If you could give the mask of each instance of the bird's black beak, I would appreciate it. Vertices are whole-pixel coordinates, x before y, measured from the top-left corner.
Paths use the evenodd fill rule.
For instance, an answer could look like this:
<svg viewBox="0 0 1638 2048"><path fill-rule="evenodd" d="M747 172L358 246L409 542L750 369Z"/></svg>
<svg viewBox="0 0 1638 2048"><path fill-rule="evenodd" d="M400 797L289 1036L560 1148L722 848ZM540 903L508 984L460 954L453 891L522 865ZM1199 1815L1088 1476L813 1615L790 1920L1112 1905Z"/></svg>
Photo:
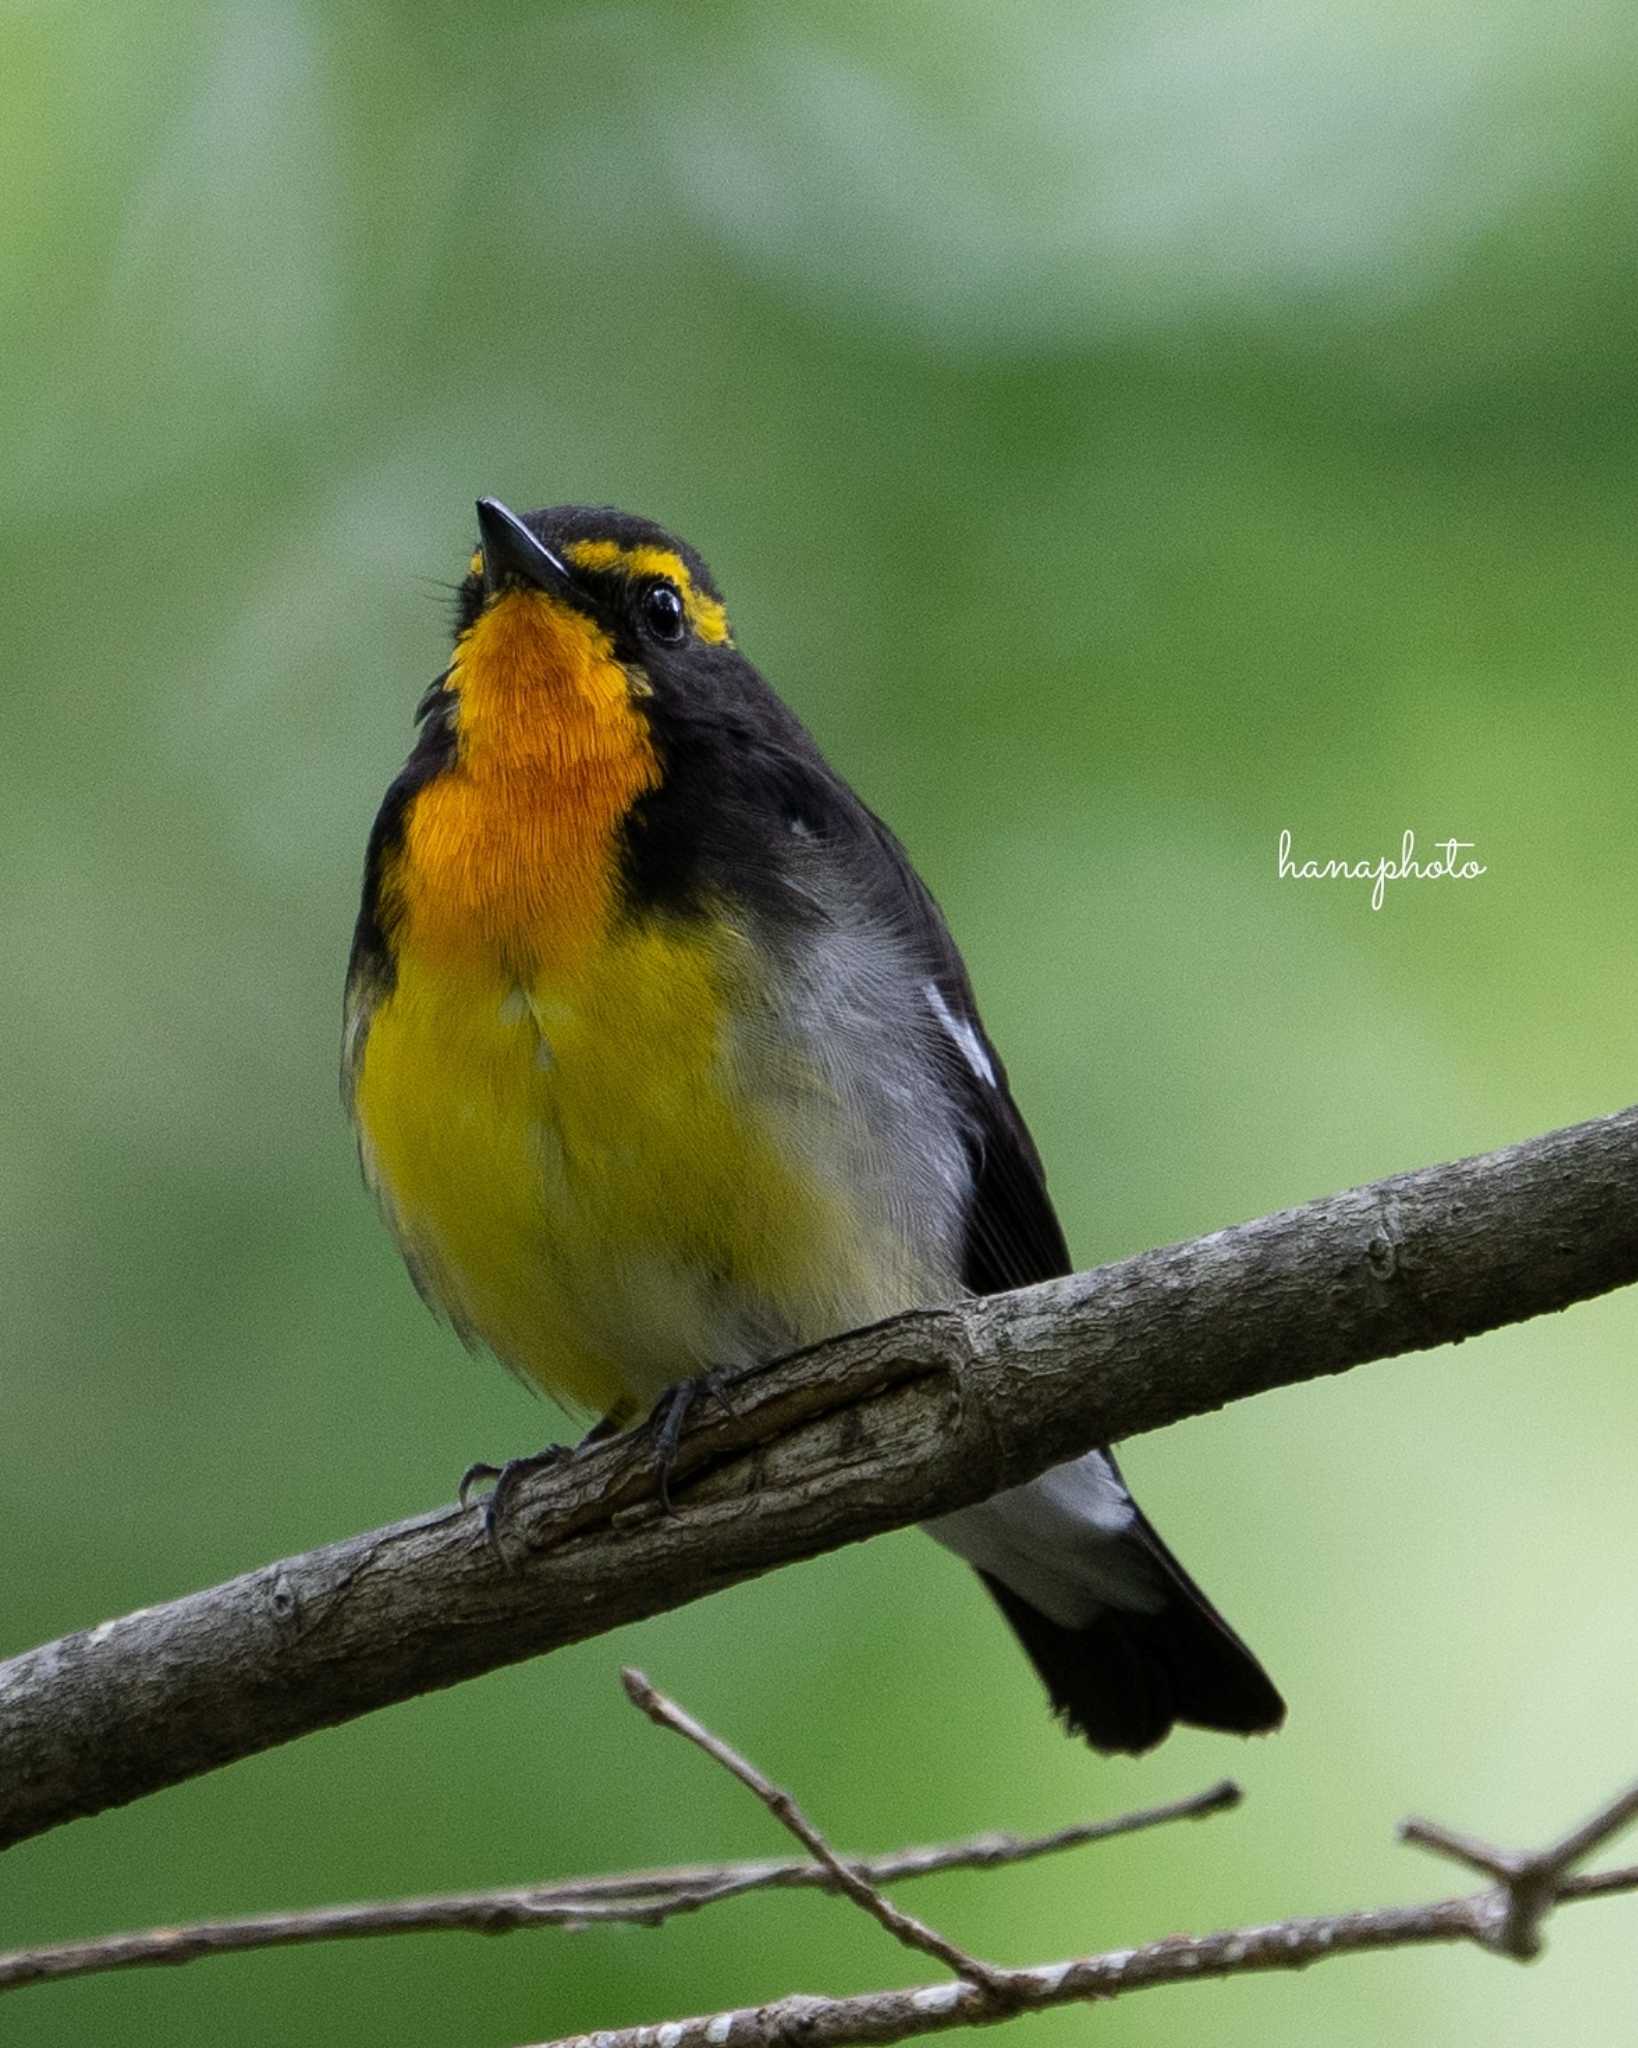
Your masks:
<svg viewBox="0 0 1638 2048"><path fill-rule="evenodd" d="M571 587L571 576L566 564L505 506L494 498L480 498L476 504L486 594L492 594L512 582L560 595L566 594Z"/></svg>

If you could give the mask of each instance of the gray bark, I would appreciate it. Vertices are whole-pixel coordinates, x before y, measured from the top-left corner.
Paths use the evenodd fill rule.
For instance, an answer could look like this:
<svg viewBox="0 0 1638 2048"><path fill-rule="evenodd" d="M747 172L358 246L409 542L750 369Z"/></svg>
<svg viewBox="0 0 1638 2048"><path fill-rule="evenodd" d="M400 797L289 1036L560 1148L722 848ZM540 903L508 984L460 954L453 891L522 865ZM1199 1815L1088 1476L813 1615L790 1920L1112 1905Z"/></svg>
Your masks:
<svg viewBox="0 0 1638 2048"><path fill-rule="evenodd" d="M1402 1176L1016 1294L914 1313L753 1372L735 1386L731 1416L706 1403L684 1438L668 1516L659 1505L647 1442L639 1432L526 1481L513 1498L500 1551L485 1540L481 1512L449 1508L325 1547L51 1643L0 1665L0 1847L317 1729L650 1615L789 1562L963 1506L1081 1452L1283 1385L1464 1338L1599 1294L1638 1279L1638 1108L1490 1154Z"/></svg>

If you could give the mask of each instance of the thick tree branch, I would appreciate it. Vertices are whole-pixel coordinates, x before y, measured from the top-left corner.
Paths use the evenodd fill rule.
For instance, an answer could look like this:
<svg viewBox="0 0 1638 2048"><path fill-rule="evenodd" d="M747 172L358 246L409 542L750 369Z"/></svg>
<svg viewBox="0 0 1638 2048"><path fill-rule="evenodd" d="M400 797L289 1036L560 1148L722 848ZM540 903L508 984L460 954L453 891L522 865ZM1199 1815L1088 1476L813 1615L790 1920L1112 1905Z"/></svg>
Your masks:
<svg viewBox="0 0 1638 2048"><path fill-rule="evenodd" d="M340 1542L52 1643L0 1665L0 1847L338 1721L665 1610L780 1565L970 1503L1075 1454L1265 1390L1474 1335L1628 1284L1638 1277L1638 1109L1480 1157L1426 1169L1013 1295L911 1314L755 1371L736 1385L733 1414L702 1413L684 1439L672 1486L680 1512L662 1514L640 1432L527 1480L507 1516L508 1556L483 1541L481 1514L450 1509Z"/></svg>

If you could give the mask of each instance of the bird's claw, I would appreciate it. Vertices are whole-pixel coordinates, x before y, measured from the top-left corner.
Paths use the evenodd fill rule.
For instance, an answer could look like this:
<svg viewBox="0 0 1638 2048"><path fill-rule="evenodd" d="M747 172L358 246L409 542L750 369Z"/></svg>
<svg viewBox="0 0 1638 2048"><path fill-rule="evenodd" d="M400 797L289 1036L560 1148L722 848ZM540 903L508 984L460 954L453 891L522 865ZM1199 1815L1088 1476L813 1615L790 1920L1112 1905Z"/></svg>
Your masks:
<svg viewBox="0 0 1638 2048"><path fill-rule="evenodd" d="M654 1440L654 1464L660 1500L667 1513L676 1513L670 1490L670 1478L676 1462L681 1435L687 1416L702 1397L711 1400L730 1417L736 1412L726 1390L730 1375L721 1371L712 1371L676 1382L661 1395L648 1419Z"/></svg>
<svg viewBox="0 0 1638 2048"><path fill-rule="evenodd" d="M510 1501L519 1483L534 1473L551 1469L575 1455L570 1447L554 1443L546 1446L538 1453L511 1459L500 1467L484 1462L477 1462L468 1467L460 1482L458 1497L462 1510L481 1505L486 1540L497 1548ZM470 1488L486 1480L493 1481L489 1494L479 1503L469 1500Z"/></svg>
<svg viewBox="0 0 1638 2048"><path fill-rule="evenodd" d="M474 1504L469 1496L473 1485L488 1481L498 1481L503 1468L487 1462L479 1461L469 1465L461 1476L457 1491L458 1505L464 1513Z"/></svg>

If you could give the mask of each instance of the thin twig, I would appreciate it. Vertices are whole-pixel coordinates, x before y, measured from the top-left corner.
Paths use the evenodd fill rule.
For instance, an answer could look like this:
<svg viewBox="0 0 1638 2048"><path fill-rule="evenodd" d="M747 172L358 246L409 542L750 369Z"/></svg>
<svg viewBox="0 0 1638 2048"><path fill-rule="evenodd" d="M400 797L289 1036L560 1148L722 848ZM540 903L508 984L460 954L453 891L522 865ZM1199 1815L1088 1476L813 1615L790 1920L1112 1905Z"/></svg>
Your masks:
<svg viewBox="0 0 1638 2048"><path fill-rule="evenodd" d="M747 1787L832 1876L836 1885L899 1942L945 1963L957 1976L981 1987L990 2001L1010 2001L1008 1973L972 1956L924 1922L894 1906L859 1870L841 1860L788 1792L774 1785L756 1766L651 1684L642 1672L627 1666L620 1674L630 1701L659 1725L680 1734Z"/></svg>
<svg viewBox="0 0 1638 2048"><path fill-rule="evenodd" d="M1422 1848L1492 1878L1500 1885L1510 1882L1512 1874L1508 1858L1490 1844L1440 1823L1413 1817L1402 1822L1397 1832L1401 1841Z"/></svg>
<svg viewBox="0 0 1638 2048"><path fill-rule="evenodd" d="M1424 1819L1408 1819L1400 1828L1401 1839L1491 1876L1496 1882L1487 1945L1518 1960L1532 1960L1541 1950L1541 1923L1558 1899L1569 1895L1563 1882L1568 1872L1638 1817L1638 1782L1600 1806L1587 1820L1538 1852L1503 1851L1475 1837Z"/></svg>
<svg viewBox="0 0 1638 2048"><path fill-rule="evenodd" d="M1480 1869L1498 1880L1494 1888L1420 1907L1388 1908L1293 1920L1194 1938L1178 1935L1144 1946L1019 1970L993 1969L988 1980L956 1964L958 1981L839 1999L789 1997L764 2006L570 2038L547 2048L789 2048L849 2048L849 2044L892 2042L961 2025L981 2024L1062 2004L1103 1999L1158 1985L1258 1970L1293 1970L1338 1954L1461 1940L1526 1959L1540 1951L1540 1921L1559 1902L1638 1888L1638 1867L1582 1878L1569 1870L1638 1816L1638 1783L1605 1803L1587 1821L1538 1852L1513 1852L1424 1820L1401 1823L1401 1838ZM791 1800L742 1757L632 1670L621 1673L629 1695L650 1717L686 1736L755 1793L819 1855L829 1853ZM858 1901L903 1940L951 1962L950 1945L915 1922L906 1933L893 1921L904 1919L871 1887Z"/></svg>
<svg viewBox="0 0 1638 2048"><path fill-rule="evenodd" d="M548 1926L576 1931L607 1923L655 1927L666 1919L757 1890L803 1888L836 1891L840 1882L823 1864L795 1859L684 1865L551 1883L262 1914L92 1938L0 1954L0 1991L131 1967L172 1965L253 1950L335 1940L442 1931L494 1934ZM865 1859L849 1859L849 1867L876 1886L955 1869L994 1869L1179 1821L1207 1817L1238 1805L1242 1794L1233 1782L1224 1781L1192 1797L1110 1818L1077 1823L1035 1837L993 1831L960 1841L913 1846Z"/></svg>
<svg viewBox="0 0 1638 2048"><path fill-rule="evenodd" d="M541 2044L541 2048L790 2048L853 2048L853 2044L884 2044L1074 2003L1091 2003L1162 1986L1269 1971L1295 1971L1342 1956L1417 1946L1470 1942L1493 1949L1498 1894L1490 1890L1416 1906L1372 1909L1237 1928L1199 1937L1173 1936L1151 1943L1007 1972L1008 2005L1001 2009L980 1986L947 1982L833 1999L799 1995L687 2019L607 2030ZM1638 1866L1562 1881L1554 1905L1638 1890Z"/></svg>

